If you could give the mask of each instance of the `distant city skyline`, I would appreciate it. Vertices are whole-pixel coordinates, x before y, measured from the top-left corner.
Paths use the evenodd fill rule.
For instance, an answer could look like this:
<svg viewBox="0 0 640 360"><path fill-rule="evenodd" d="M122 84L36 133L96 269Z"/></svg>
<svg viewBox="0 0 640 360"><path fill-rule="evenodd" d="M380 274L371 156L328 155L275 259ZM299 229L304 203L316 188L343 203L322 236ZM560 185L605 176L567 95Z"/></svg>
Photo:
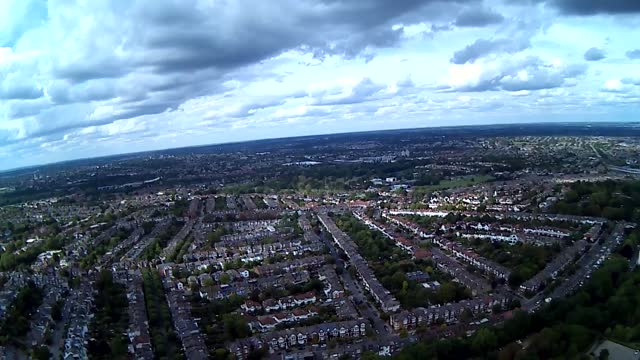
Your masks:
<svg viewBox="0 0 640 360"><path fill-rule="evenodd" d="M7 0L0 2L0 170L82 158L179 147L270 138L358 131L441 126L576 121L640 121L640 45L629 40L640 38L640 2L632 0L588 1L564 0L501 1L497 0L412 0L390 1L383 0L171 1L117 1Z"/></svg>

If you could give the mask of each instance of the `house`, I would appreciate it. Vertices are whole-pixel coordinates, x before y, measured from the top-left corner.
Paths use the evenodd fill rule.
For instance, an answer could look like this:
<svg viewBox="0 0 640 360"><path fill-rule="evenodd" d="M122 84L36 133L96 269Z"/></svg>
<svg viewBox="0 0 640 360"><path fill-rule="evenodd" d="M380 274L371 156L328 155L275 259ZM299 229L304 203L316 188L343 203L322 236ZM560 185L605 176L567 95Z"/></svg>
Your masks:
<svg viewBox="0 0 640 360"><path fill-rule="evenodd" d="M277 311L281 309L281 306L279 302L273 299L267 299L262 302L262 307L266 313Z"/></svg>
<svg viewBox="0 0 640 360"><path fill-rule="evenodd" d="M276 326L278 322L275 320L273 316L261 316L257 318L258 328L257 330L262 332L266 332L274 329Z"/></svg>
<svg viewBox="0 0 640 360"><path fill-rule="evenodd" d="M417 282L422 283L428 281L431 277L426 273L420 270L412 272L406 273L406 276L408 280Z"/></svg>
<svg viewBox="0 0 640 360"><path fill-rule="evenodd" d="M250 300L246 300L241 306L242 310L248 313L253 313L257 311L262 309L262 305L260 303Z"/></svg>
<svg viewBox="0 0 640 360"><path fill-rule="evenodd" d="M201 286L205 286L209 285L209 286L213 284L214 282L212 276L206 273L204 273L199 275L198 276L198 280Z"/></svg>
<svg viewBox="0 0 640 360"><path fill-rule="evenodd" d="M294 296L294 301L297 306L300 306L315 303L317 299L315 293L312 291L306 293L300 294Z"/></svg>

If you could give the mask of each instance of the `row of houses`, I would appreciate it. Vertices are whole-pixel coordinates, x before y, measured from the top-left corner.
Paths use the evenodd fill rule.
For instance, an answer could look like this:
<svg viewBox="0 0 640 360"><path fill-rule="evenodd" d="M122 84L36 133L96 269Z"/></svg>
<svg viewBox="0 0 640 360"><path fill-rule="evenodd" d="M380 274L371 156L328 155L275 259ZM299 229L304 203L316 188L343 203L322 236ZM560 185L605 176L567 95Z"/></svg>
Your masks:
<svg viewBox="0 0 640 360"><path fill-rule="evenodd" d="M110 263L119 254L120 254L140 240L140 239L144 234L144 229L140 226L136 226L135 228L127 238L119 243L110 251L104 254L99 263L104 264Z"/></svg>
<svg viewBox="0 0 640 360"><path fill-rule="evenodd" d="M440 270L453 276L457 281L470 289L473 295L485 293L491 290L490 284L484 279L469 272L459 263L448 255L436 248L431 248L433 259ZM510 270L503 266L482 257L477 254L470 249L466 249L454 243L437 236L429 236L433 243L441 247L450 251L455 257L473 265L484 271L497 277L507 279L510 274ZM420 226L408 220L388 215L387 218L405 228L409 229L421 237L424 231Z"/></svg>
<svg viewBox="0 0 640 360"><path fill-rule="evenodd" d="M231 228L232 230L240 232L251 232L267 230L275 229L281 222L281 219L256 219L252 220L236 221L222 224Z"/></svg>
<svg viewBox="0 0 640 360"><path fill-rule="evenodd" d="M229 248L220 246L212 250L188 253L183 256L183 261L188 262L194 262L206 260L213 260L213 263L218 263L220 268L226 263L240 260L246 262L262 261L267 258L273 257L277 255L288 255L299 256L306 253L318 253L324 250L323 246L318 242L308 242L301 240L295 240L283 242L275 242L253 245L247 245L234 248Z"/></svg>
<svg viewBox="0 0 640 360"><path fill-rule="evenodd" d="M288 311L283 311L273 314L264 315L253 318L249 321L250 328L255 332L268 332L273 330L280 326L310 319L318 315L318 309L314 306L306 308L298 308Z"/></svg>
<svg viewBox="0 0 640 360"><path fill-rule="evenodd" d="M155 226L150 233L146 235L136 243L134 244L132 248L127 251L121 260L128 261L126 260L132 261L137 259L141 255L145 248L149 245L156 239L158 235L167 230L171 224L171 219L167 218L160 221L157 221Z"/></svg>
<svg viewBox="0 0 640 360"><path fill-rule="evenodd" d="M62 355L64 360L88 359L88 355L86 346L89 340L89 323L94 316L91 311L93 304L93 299L92 288L88 280L84 279L76 289L72 292L65 305L64 314L69 317L68 326L64 343L64 351Z"/></svg>
<svg viewBox="0 0 640 360"><path fill-rule="evenodd" d="M257 207L256 205L248 194L244 194L240 197L243 204L244 206L247 210L252 211L257 209Z"/></svg>
<svg viewBox="0 0 640 360"><path fill-rule="evenodd" d="M196 219L188 219L178 233L176 234L162 251L163 259L173 254L177 246L183 242L191 231L196 222Z"/></svg>
<svg viewBox="0 0 640 360"><path fill-rule="evenodd" d="M197 322L192 318L189 301L185 298L185 294L181 291L172 289L167 292L166 296L172 321L177 334L181 341L184 353L186 359L191 360L205 360L209 358L206 344L203 337L200 332ZM167 287L167 280L165 277L165 287Z"/></svg>
<svg viewBox="0 0 640 360"><path fill-rule="evenodd" d="M456 257L497 278L508 279L511 272L510 270L503 266L485 258L479 255L472 250L461 246L455 243L439 237L434 237L433 243L451 252Z"/></svg>
<svg viewBox="0 0 640 360"><path fill-rule="evenodd" d="M334 300L339 299L343 297L345 293L344 288L340 282L337 275L335 271L331 265L326 265L318 272L318 278L323 282L324 286L323 291L326 298Z"/></svg>
<svg viewBox="0 0 640 360"><path fill-rule="evenodd" d="M572 235L571 231L565 229L553 227L530 227L516 226L509 224L501 224L459 221L451 224L441 224L438 230L442 232L455 232L456 236L471 239L484 239L495 241L505 242L512 244L527 242L539 245L543 245L558 242L552 239L565 239ZM423 238L432 238L435 234L427 234L418 226L404 219L390 215L390 211L382 214L398 225L410 230ZM437 214L406 210L407 214L430 216L441 216L442 212Z"/></svg>
<svg viewBox="0 0 640 360"><path fill-rule="evenodd" d="M326 260L324 256L316 255L318 256L310 256L302 258L293 259L288 261L261 265L255 267L254 270L259 276L269 276L280 273L285 273L290 271L303 269L310 270L316 269L324 265Z"/></svg>
<svg viewBox="0 0 640 360"><path fill-rule="evenodd" d="M441 231L459 230L471 230L498 233L508 233L513 234L520 233L561 238L565 238L571 236L571 231L561 228L544 226L546 227L528 227L523 225L519 225L496 223L489 223L462 221L457 221L456 223L450 224L442 224L440 228Z"/></svg>
<svg viewBox="0 0 640 360"><path fill-rule="evenodd" d="M556 276L570 264L574 262L576 256L585 251L587 244L585 240L580 240L566 248L550 262L539 272L531 278L520 285L519 290L523 292L536 292L542 288L549 279L555 279Z"/></svg>
<svg viewBox="0 0 640 360"><path fill-rule="evenodd" d="M205 212L208 214L214 212L216 208L216 200L215 196L210 196L206 198L205 205Z"/></svg>
<svg viewBox="0 0 640 360"><path fill-rule="evenodd" d="M128 334L130 343L129 348L129 352L134 355L135 359L152 359L154 355L151 340L143 290L143 280L140 270L120 270L114 272L114 280L126 286L126 294L128 302L129 327Z"/></svg>
<svg viewBox="0 0 640 360"><path fill-rule="evenodd" d="M263 201L269 208L274 209L278 208L280 207L280 203L278 202L277 198L272 197L268 196L264 196L262 199Z"/></svg>
<svg viewBox="0 0 640 360"><path fill-rule="evenodd" d="M54 281L47 281L43 287L44 298L37 310L32 316L30 320L30 330L26 337L31 346L37 346L44 343L47 334L54 325L55 327L55 322L52 317L53 306L58 301L62 300L64 295L69 290L68 284L65 278L54 275L51 275L46 277Z"/></svg>
<svg viewBox="0 0 640 360"><path fill-rule="evenodd" d="M497 295L489 295L461 301L440 306L433 306L426 308L417 308L410 311L404 311L390 316L390 325L396 331L403 329L413 329L421 325L429 326L438 323L443 323L448 324L457 322L465 310L470 311L473 316L477 316L483 313L489 313L493 310L494 306L499 305L501 309L505 309L509 305L510 299L507 295L495 294Z"/></svg>
<svg viewBox="0 0 640 360"><path fill-rule="evenodd" d="M570 215L543 213L511 212L499 212L497 213L491 213L491 216L497 219L512 219L524 221L536 220L537 221L545 221L568 222L593 225L594 224L604 224L606 219L598 217L594 217ZM393 209L388 211L388 214L393 215L412 215L438 217L443 218L450 214L457 214L475 217L481 217L487 214L483 212L467 211L433 210L420 209L416 210L410 209Z"/></svg>
<svg viewBox="0 0 640 360"><path fill-rule="evenodd" d="M254 313L258 311L263 311L267 313L290 309L315 303L318 299L316 295L313 291L289 296L278 299L267 299L259 303L248 299L240 308L247 313Z"/></svg>
<svg viewBox="0 0 640 360"><path fill-rule="evenodd" d="M332 339L340 339L344 341L355 340L366 336L367 325L362 319L342 322L326 323L311 326L295 328L272 332L264 334L259 334L249 338L238 340L228 345L228 350L239 360L246 359L253 351L266 348L270 354L282 350L303 347L309 344L325 344Z"/></svg>
<svg viewBox="0 0 640 360"><path fill-rule="evenodd" d="M414 259L425 259L431 257L431 253L428 251L419 247L411 240L399 235L393 233L393 230L383 224L377 223L365 215L366 214L355 211L353 213L356 218L366 224L369 228L380 232L395 243L399 247L411 255Z"/></svg>
<svg viewBox="0 0 640 360"><path fill-rule="evenodd" d="M398 216L394 216L387 212L383 212L382 216L401 228L405 229L415 234L421 238L426 239L430 239L436 236L432 233L425 232L422 227L408 220Z"/></svg>
<svg viewBox="0 0 640 360"><path fill-rule="evenodd" d="M331 219L326 211L322 210L318 213L319 220L331 235L334 241L346 254L364 286L374 298L384 312L395 312L400 308L400 304L390 292L380 283L367 263L358 252L357 247L350 237L340 230L332 219Z"/></svg>
<svg viewBox="0 0 640 360"><path fill-rule="evenodd" d="M487 281L487 280L470 272L460 263L437 248L433 248L432 251L434 261L439 270L452 276L454 280L470 289L473 296L476 296L491 291L491 286Z"/></svg>
<svg viewBox="0 0 640 360"><path fill-rule="evenodd" d="M244 280L250 278L250 272L245 269L230 269L225 271L218 271L211 274L207 273L203 273L196 276L194 275L187 277L187 282L189 286L194 286L192 285L198 284L202 286L210 286L216 283L227 283Z"/></svg>
<svg viewBox="0 0 640 360"><path fill-rule="evenodd" d="M275 275L257 279L224 285L208 286L199 288L199 295L203 298L210 300L220 300L232 295L247 296L256 290L259 291L271 288L284 288L289 285L302 285L310 281L310 276L308 270L299 271ZM179 281L175 288L182 290L184 286Z"/></svg>

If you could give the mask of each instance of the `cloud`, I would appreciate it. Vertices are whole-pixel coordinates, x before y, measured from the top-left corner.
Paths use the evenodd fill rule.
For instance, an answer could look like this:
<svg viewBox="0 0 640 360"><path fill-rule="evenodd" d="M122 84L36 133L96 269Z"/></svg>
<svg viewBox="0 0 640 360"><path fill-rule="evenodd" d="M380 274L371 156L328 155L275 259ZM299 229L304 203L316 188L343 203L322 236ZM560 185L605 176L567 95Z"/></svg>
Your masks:
<svg viewBox="0 0 640 360"><path fill-rule="evenodd" d="M225 115L235 118L242 118L251 116L260 110L284 104L285 101L280 99L275 99L273 100L267 100L259 102L250 103L244 104L234 107L228 111Z"/></svg>
<svg viewBox="0 0 640 360"><path fill-rule="evenodd" d="M454 65L451 70L449 80L448 91L473 92L493 91L502 90L514 92L559 88L568 84L568 80L576 78L586 72L586 65L575 64L567 65L557 65L543 61L540 57L530 56L522 58L505 60L498 62L491 62L474 64Z"/></svg>
<svg viewBox="0 0 640 360"><path fill-rule="evenodd" d="M31 78L15 73L7 74L0 85L0 99L4 100L19 99L27 100L40 98L44 95L42 88Z"/></svg>
<svg viewBox="0 0 640 360"><path fill-rule="evenodd" d="M635 0L550 0L549 3L559 9L562 13L570 15L585 15L608 14L627 14L640 13L640 2Z"/></svg>
<svg viewBox="0 0 640 360"><path fill-rule="evenodd" d="M601 90L605 92L621 93L627 91L628 87L623 84L619 79L610 79L605 82Z"/></svg>
<svg viewBox="0 0 640 360"><path fill-rule="evenodd" d="M333 105L348 105L360 103L374 99L376 95L380 95L383 90L388 86L381 84L374 83L370 78L366 77L351 86L347 86L341 89L334 89L324 90L314 95L311 102L312 105L318 105L322 106Z"/></svg>
<svg viewBox="0 0 640 360"><path fill-rule="evenodd" d="M587 61L598 61L606 58L606 54L605 54L604 50L594 47L593 47L589 49L584 53L584 59Z"/></svg>
<svg viewBox="0 0 640 360"><path fill-rule="evenodd" d="M628 58L633 60L638 59L640 59L640 49L634 49L636 50L632 50L628 51L625 53Z"/></svg>
<svg viewBox="0 0 640 360"><path fill-rule="evenodd" d="M12 118L24 118L25 134L40 134L44 131L63 131L93 124L172 111L188 100L225 91L225 81L231 78L249 82L264 75L256 72L253 79L246 77L247 67L256 66L288 51L295 51L312 54L318 59L337 56L347 59L363 58L371 61L378 49L397 47L404 39L404 25L417 24L444 16L453 17L459 6L479 0L458 0L450 2L439 0L402 0L391 3L385 0L360 1L340 0L281 0L276 3L250 0L244 2L187 0L114 2L105 0L86 2L49 3L47 16L27 31L14 34L12 58L17 59L10 65L38 79L13 83L7 76L0 91L1 99L32 100L46 95L49 101L30 108L30 101L12 105L7 114ZM50 121L46 115L63 112L73 104L82 105L85 115L92 118L69 117L67 121ZM234 116L248 116L253 109L241 108Z"/></svg>
<svg viewBox="0 0 640 360"><path fill-rule="evenodd" d="M628 77L621 79L621 81L624 84L640 86L640 77L630 78L632 77Z"/></svg>
<svg viewBox="0 0 640 360"><path fill-rule="evenodd" d="M482 27L502 23L504 20L504 16L498 13L491 9L479 8L469 8L460 13L456 19L453 24L459 27Z"/></svg>
<svg viewBox="0 0 640 360"><path fill-rule="evenodd" d="M463 49L455 52L450 60L451 63L458 64L472 63L481 58L491 54L500 53L507 53L512 54L527 49L530 45L529 39L523 38L514 39L506 38L500 38L496 39L479 39L467 46Z"/></svg>

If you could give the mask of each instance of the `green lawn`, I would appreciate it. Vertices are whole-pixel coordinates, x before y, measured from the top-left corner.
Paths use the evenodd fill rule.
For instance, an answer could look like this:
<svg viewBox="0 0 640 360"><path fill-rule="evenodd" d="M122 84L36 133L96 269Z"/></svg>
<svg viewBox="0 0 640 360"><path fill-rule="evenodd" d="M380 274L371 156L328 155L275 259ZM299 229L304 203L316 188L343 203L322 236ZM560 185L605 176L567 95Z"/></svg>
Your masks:
<svg viewBox="0 0 640 360"><path fill-rule="evenodd" d="M439 183L440 184L434 185L418 186L414 187L414 191L433 191L447 189L451 188L466 187L481 183L488 182L494 180L493 176L485 175L473 175L469 176L460 177L449 180L444 180Z"/></svg>

